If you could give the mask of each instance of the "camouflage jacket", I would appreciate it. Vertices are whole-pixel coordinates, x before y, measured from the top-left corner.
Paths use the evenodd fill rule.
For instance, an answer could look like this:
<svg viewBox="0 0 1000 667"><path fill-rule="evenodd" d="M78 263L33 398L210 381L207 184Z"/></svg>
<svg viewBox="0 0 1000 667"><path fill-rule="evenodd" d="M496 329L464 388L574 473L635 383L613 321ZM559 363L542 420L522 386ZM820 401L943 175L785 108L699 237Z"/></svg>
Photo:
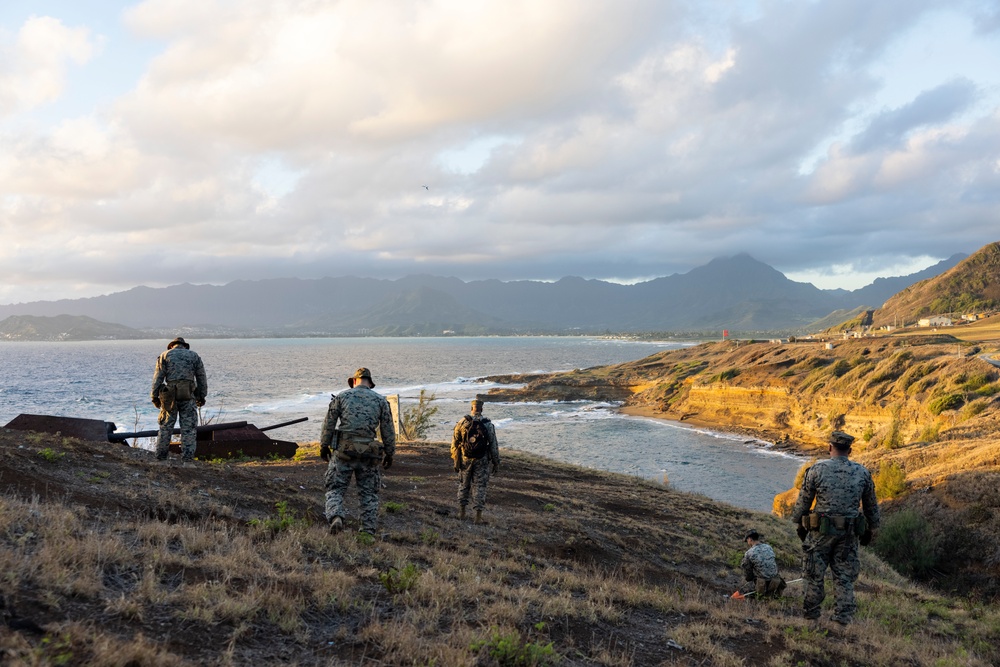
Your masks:
<svg viewBox="0 0 1000 667"><path fill-rule="evenodd" d="M873 480L869 471L863 465L851 461L845 456L836 456L827 460L818 462L806 471L803 481L792 515L792 521L798 523L803 515L808 514L815 498L814 512L823 514L853 518L858 517L859 504L871 529L878 529L880 521L880 513L877 502Z"/></svg>
<svg viewBox="0 0 1000 667"><path fill-rule="evenodd" d="M394 456L396 436L389 404L385 398L370 388L363 385L359 385L333 396L321 431L320 443L321 447L332 447L335 431L339 429L342 438L352 438L374 440L380 434L385 455Z"/></svg>
<svg viewBox="0 0 1000 667"><path fill-rule="evenodd" d="M748 581L758 578L770 579L779 575L774 552L770 545L763 543L757 543L746 551L742 560L741 565Z"/></svg>
<svg viewBox="0 0 1000 667"><path fill-rule="evenodd" d="M451 456L454 461L458 462L463 459L462 446L470 423L468 419L464 418L454 427L451 449ZM486 457L491 463L500 464L500 459L498 445L494 425L490 420L482 416L474 417L467 415L474 420L485 420L486 429L489 436L489 448Z"/></svg>
<svg viewBox="0 0 1000 667"><path fill-rule="evenodd" d="M156 400L162 387L168 383L179 380L189 380L195 383L194 394L197 399L205 400L208 389L207 378L203 362L197 353L178 345L162 353L157 359L151 391L151 398Z"/></svg>

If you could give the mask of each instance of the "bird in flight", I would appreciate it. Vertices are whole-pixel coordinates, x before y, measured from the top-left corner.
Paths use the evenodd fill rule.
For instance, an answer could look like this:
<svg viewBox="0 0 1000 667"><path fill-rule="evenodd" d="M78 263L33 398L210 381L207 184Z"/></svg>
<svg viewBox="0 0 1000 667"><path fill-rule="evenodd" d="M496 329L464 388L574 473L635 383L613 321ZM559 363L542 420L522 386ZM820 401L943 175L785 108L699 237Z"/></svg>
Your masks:
<svg viewBox="0 0 1000 667"><path fill-rule="evenodd" d="M425 185L422 185L422 186L424 189L429 191L429 186Z"/></svg>

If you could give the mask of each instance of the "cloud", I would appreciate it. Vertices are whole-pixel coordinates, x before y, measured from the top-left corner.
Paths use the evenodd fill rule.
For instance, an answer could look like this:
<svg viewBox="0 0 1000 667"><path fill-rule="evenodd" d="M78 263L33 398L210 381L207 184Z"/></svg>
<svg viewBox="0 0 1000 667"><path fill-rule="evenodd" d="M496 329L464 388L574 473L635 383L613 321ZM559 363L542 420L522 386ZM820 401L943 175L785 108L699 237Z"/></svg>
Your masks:
<svg viewBox="0 0 1000 667"><path fill-rule="evenodd" d="M921 81L889 105L880 96L889 84L879 67L938 12L960 12L983 45L996 42L988 20L968 8L921 0L784 2L594 2L324 1L148 0L123 12L124 38L160 47L118 97L82 113L53 118L39 107L65 93L71 66L92 78L106 73L93 55L104 39L54 18L31 18L13 30L0 80L0 254L0 300L29 294L94 293L141 283L216 282L284 275L365 275L393 277L419 272L478 278L639 278L687 271L716 257L746 252L785 271L820 275L831 266L905 266L910 259L970 252L995 238L1000 172L1000 99L985 69L958 69L947 78ZM944 50L952 35L935 35Z"/></svg>
<svg viewBox="0 0 1000 667"><path fill-rule="evenodd" d="M25 22L11 42L0 40L0 118L44 104L58 99L65 89L69 63L84 64L93 56L99 45L86 28L68 28L52 17L32 17Z"/></svg>

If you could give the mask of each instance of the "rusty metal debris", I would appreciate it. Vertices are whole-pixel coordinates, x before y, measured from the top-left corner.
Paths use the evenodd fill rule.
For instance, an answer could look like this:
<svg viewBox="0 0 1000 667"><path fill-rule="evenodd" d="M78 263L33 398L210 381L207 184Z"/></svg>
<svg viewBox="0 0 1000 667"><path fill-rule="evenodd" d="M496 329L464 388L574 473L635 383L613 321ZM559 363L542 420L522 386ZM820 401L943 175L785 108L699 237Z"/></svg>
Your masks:
<svg viewBox="0 0 1000 667"><path fill-rule="evenodd" d="M205 459L250 457L255 458L292 458L299 446L293 442L272 439L264 432L307 421L307 417L297 419L261 428L245 421L210 424L197 427L197 458ZM8 423L5 428L16 430L40 432L98 442L104 441L129 446L130 439L158 436L158 430L131 432L115 432L117 427L113 422L99 420L45 415L20 414ZM180 453L180 444L171 444L171 452ZM172 435L180 435L180 428L175 428Z"/></svg>

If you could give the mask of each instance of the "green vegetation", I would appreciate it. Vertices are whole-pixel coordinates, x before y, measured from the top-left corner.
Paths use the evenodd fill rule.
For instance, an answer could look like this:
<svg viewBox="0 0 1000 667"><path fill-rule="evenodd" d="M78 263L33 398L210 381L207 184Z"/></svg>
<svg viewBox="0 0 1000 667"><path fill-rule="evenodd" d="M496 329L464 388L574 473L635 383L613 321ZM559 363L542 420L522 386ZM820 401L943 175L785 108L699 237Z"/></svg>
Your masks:
<svg viewBox="0 0 1000 667"><path fill-rule="evenodd" d="M273 533L275 533L299 526L306 526L310 523L307 520L296 517L294 510L289 508L287 501L278 501L275 505L278 516L264 519L253 519L248 522L249 526L260 527Z"/></svg>
<svg viewBox="0 0 1000 667"><path fill-rule="evenodd" d="M65 452L59 452L47 447L38 451L37 453L38 457L50 463L54 463L59 461L65 456Z"/></svg>
<svg viewBox="0 0 1000 667"><path fill-rule="evenodd" d="M928 404L927 410L934 415L940 415L942 412L959 408L965 403L965 399L963 395L959 393L952 393L932 399Z"/></svg>
<svg viewBox="0 0 1000 667"><path fill-rule="evenodd" d="M385 588L391 594L396 594L409 592L415 585L420 577L420 573L416 565L412 563L409 563L401 569L392 568L387 572L379 573L379 580Z"/></svg>
<svg viewBox="0 0 1000 667"><path fill-rule="evenodd" d="M877 540L873 544L877 553L903 575L919 578L927 578L936 567L939 557L938 551L939 539L934 533L928 521L914 510L905 509L897 513L884 516Z"/></svg>
<svg viewBox="0 0 1000 667"><path fill-rule="evenodd" d="M558 664L560 659L551 642L544 645L524 640L516 633L503 633L495 629L488 640L481 640L474 642L470 645L470 650L476 653L480 652L485 648L488 656L497 662L501 667L539 667Z"/></svg>
<svg viewBox="0 0 1000 667"><path fill-rule="evenodd" d="M431 418L439 411L437 406L431 406L431 402L437 397L433 394L428 395L425 389L421 389L417 405L404 411L401 421L402 438L411 441L423 440L432 425Z"/></svg>
<svg viewBox="0 0 1000 667"><path fill-rule="evenodd" d="M894 462L888 462L881 465L874 479L876 490L876 495L880 502L894 498L904 493L907 488L905 470L898 464Z"/></svg>

